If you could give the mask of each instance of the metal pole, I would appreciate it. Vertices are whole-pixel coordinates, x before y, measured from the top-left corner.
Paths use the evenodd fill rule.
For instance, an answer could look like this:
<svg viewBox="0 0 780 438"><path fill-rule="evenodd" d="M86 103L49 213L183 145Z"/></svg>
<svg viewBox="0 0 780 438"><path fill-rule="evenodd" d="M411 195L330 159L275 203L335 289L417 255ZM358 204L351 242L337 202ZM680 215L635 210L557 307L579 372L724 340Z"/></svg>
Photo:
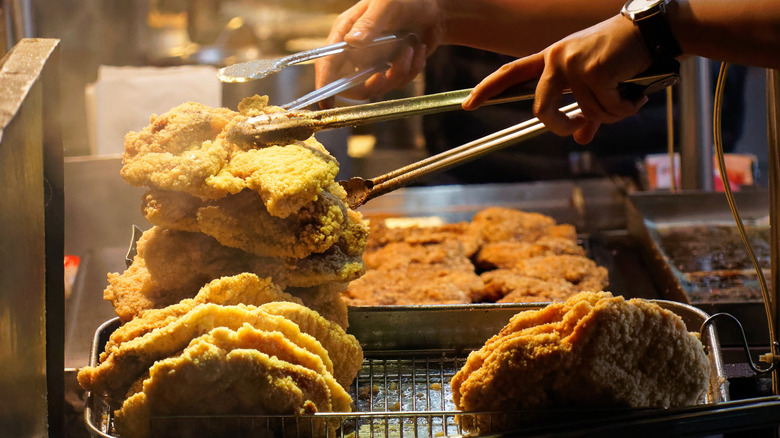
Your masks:
<svg viewBox="0 0 780 438"><path fill-rule="evenodd" d="M780 208L780 204L778 200L780 187L780 70L767 70L767 120L769 175L769 189L770 199L769 203L770 227L770 249L771 253L770 262L771 277L770 282L770 295L773 302L769 304L774 312L773 319L775 327L775 336L778 337L777 330L780 325L780 301L779 297L780 293L780 234L778 218L778 212ZM773 394L780 394L780 373L776 368L772 375ZM776 337L772 342L780 342Z"/></svg>
<svg viewBox="0 0 780 438"><path fill-rule="evenodd" d="M680 101L680 141L681 167L681 189L686 190L698 190L711 191L713 187L713 162L712 117L712 90L710 68L710 61L704 58L694 57L681 62Z"/></svg>

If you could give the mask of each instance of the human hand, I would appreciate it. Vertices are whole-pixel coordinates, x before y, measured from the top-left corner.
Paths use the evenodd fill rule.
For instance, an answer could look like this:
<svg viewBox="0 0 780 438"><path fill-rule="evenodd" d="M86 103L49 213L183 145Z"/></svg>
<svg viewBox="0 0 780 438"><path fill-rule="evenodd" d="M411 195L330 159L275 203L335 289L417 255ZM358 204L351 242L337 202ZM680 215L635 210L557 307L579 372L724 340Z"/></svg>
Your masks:
<svg viewBox="0 0 780 438"><path fill-rule="evenodd" d="M539 53L508 63L487 77L476 86L469 97L463 104L464 109L473 110L511 85L539 78L533 108L535 116L545 124L550 131L562 136L572 135L579 144L586 144L591 141L602 123L613 123L636 113L647 100L646 96L633 101L621 95L618 85L644 71L651 65L652 59L638 31L630 20L619 15L567 37ZM569 88L582 111L581 115L570 118L560 110L563 92Z"/></svg>
<svg viewBox="0 0 780 438"><path fill-rule="evenodd" d="M361 85L344 92L342 96L353 99L364 99L383 95L393 89L401 88L413 80L417 74L423 70L426 57L441 43L444 36L444 24L437 0L362 0L339 16L331 29L328 39L328 44L344 41L354 47L365 47L376 38L384 34L395 33L414 33L419 38L417 43L400 49L390 61L391 67L383 73L376 73ZM315 86L319 88L349 73L354 67L351 60L335 56L330 56L317 59L315 67ZM332 106L332 98L322 102L320 106L327 107Z"/></svg>

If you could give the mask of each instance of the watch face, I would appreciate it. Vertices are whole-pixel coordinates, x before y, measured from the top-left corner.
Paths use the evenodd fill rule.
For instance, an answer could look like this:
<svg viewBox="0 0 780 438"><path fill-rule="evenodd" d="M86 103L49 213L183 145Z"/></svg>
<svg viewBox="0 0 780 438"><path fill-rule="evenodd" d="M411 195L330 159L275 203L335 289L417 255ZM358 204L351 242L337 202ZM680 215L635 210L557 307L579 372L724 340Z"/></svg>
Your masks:
<svg viewBox="0 0 780 438"><path fill-rule="evenodd" d="M663 2L663 0L630 0L625 4L624 8L627 12L632 13L636 13L652 9L658 5L658 4Z"/></svg>

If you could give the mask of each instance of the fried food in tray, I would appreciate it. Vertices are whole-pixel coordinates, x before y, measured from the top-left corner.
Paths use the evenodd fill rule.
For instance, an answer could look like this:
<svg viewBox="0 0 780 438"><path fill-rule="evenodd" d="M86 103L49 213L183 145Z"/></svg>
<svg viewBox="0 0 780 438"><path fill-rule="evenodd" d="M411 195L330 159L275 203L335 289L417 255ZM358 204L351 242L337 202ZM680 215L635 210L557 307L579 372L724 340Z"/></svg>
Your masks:
<svg viewBox="0 0 780 438"><path fill-rule="evenodd" d="M522 312L514 316L505 327L479 350L471 353L465 365L451 380L454 401L459 409L465 411L509 411L526 409L564 407L603 407L670 408L696 404L704 400L709 384L710 364L697 334L689 332L679 316L651 302L635 299L626 301L607 292L582 292L561 303L554 303L540 310ZM465 427L472 429L476 427L483 433L513 426L510 418L497 419L478 416L462 416Z"/></svg>
<svg viewBox="0 0 780 438"><path fill-rule="evenodd" d="M347 234L324 253L311 255L307 258L286 260L278 258L257 256L236 249L223 246L208 235L153 227L143 233L137 243L137 253L131 266L122 273L112 273L108 275L109 284L104 291L104 298L112 302L118 316L124 321L128 321L145 310L164 307L195 296L202 286L215 279L247 272L265 278L270 277L275 284L281 287L293 286L308 287L329 283L342 283L358 277L364 272L364 265L359 255L349 255L358 252L358 248L350 248L360 240L349 237L356 233Z"/></svg>
<svg viewBox="0 0 780 438"><path fill-rule="evenodd" d="M255 145L235 142L226 135L232 125L255 115L283 110L266 104L269 98L256 96L241 102L238 113L225 108L212 108L198 103L184 103L159 116L152 116L150 124L139 132L131 132L126 135L121 175L129 184L163 190L177 191L208 199L216 199L248 189L257 192L262 198L269 213L278 217L290 216L317 199L318 195L333 183L338 170L338 163L314 137L285 146L271 146L258 149Z"/></svg>
<svg viewBox="0 0 780 438"><path fill-rule="evenodd" d="M403 226L395 227L380 219L370 219L370 231L363 257L367 270L366 274L349 284L343 295L348 304L356 306L432 304L462 304L488 302L527 302L562 301L580 291L600 291L608 286L608 271L586 257L586 250L578 244L576 230L570 224L559 224L549 216L502 207L490 207L477 212L471 221L451 224L415 225L411 217Z"/></svg>
<svg viewBox="0 0 780 438"><path fill-rule="evenodd" d="M472 297L477 295L483 286L482 281L474 271L474 267L464 253L463 247L458 240L445 240L437 244L410 244L403 242L392 242L372 251L367 251L364 260L368 269L365 275L350 283L343 295L346 302L351 305L399 305L422 304L464 304L472 302Z"/></svg>

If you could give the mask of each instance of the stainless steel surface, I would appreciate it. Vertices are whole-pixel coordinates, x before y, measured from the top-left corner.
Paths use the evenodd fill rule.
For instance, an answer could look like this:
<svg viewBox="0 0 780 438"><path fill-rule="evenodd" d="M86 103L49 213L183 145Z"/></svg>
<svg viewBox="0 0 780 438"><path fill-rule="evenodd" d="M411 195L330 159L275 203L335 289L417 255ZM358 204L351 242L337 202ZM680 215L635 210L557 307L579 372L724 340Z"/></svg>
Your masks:
<svg viewBox="0 0 780 438"><path fill-rule="evenodd" d="M774 325L776 329L780 326L780 235L778 215L780 208L780 202L778 198L780 194L780 70L767 70L767 126L769 157L770 222L771 236L771 253L770 270L771 274L770 295L773 301L772 305L774 313ZM776 369L773 373L773 394L780 394L780 372ZM775 358L775 366L780 365L779 358ZM775 344L780 343L780 339L772 339Z"/></svg>
<svg viewBox="0 0 780 438"><path fill-rule="evenodd" d="M736 229L724 193L689 191L672 194L639 193L630 195L628 207L627 228L629 235L637 241L642 250L648 267L662 297L683 302L692 302L709 313L728 312L737 317L745 328L750 344L762 345L768 342L766 320L757 289L756 277L749 264L739 262L744 251L741 240L734 238L732 244L718 240L711 241L713 235L723 236L721 231ZM743 191L735 193L736 204L746 227L764 231L768 228L769 208L769 194L764 190L752 192ZM695 248L689 248L689 253L698 260L697 269L682 271L678 265L680 260L671 255L662 236L670 230L680 230L684 234L688 229L686 240L698 243ZM724 344L737 345L739 340L731 333L721 333ZM705 249L709 246L722 249L723 253ZM726 263L732 266L724 268L719 263ZM765 253L762 261L769 262Z"/></svg>
<svg viewBox="0 0 780 438"><path fill-rule="evenodd" d="M231 65L224 67L219 70L218 77L222 82L244 82L263 78L269 75L277 73L288 66L313 60L321 57L344 53L352 48L344 42L337 43L303 51L291 54L280 58L270 59L260 59ZM406 38L395 35L388 35L377 38L368 47L374 47L404 40Z"/></svg>
<svg viewBox="0 0 780 438"><path fill-rule="evenodd" d="M347 202L351 208L356 208L371 199L409 184L419 178L468 162L486 154L518 143L547 131L546 127L536 118L527 121L489 135L452 149L417 162L380 176L366 180L362 178L356 177L341 183L347 192ZM575 103L559 109L571 118L581 113L579 106Z"/></svg>
<svg viewBox="0 0 780 438"><path fill-rule="evenodd" d="M63 378L62 349L63 258L62 249L62 144L55 129L52 110L58 106L58 40L22 39L0 62L0 345L0 430L4 436L23 437L58 436L62 431Z"/></svg>
<svg viewBox="0 0 780 438"><path fill-rule="evenodd" d="M390 308L349 308L350 331L361 343L366 359L357 377L349 389L356 406L355 413L316 414L309 418L334 418L344 427L336 435L343 436L354 431L356 436L450 436L464 433L458 424L450 386L451 377L464 365L469 351L479 348L503 327L513 315L521 311L541 309L544 303L507 305L401 306ZM269 416L202 417L154 419L151 424L157 433L181 435L204 422L228 426L223 422L248 421L255 431L268 427ZM725 377L719 343L714 330L711 326L703 340L708 349L711 371L706 404L718 404L729 400L728 383ZM101 399L89 395L85 419L94 437L111 437L111 414ZM708 315L688 305L665 301L657 301L658 305L680 315L689 330L697 332ZM95 365L105 342L118 325L118 320L110 320L95 332L91 362ZM610 415L610 410L594 410L592 415ZM557 422L567 421L565 417L553 414Z"/></svg>
<svg viewBox="0 0 780 438"><path fill-rule="evenodd" d="M437 216L448 222L469 221L477 211L489 206L500 206L538 212L551 216L559 222L575 225L578 233L591 234L596 232L625 229L626 221L624 204L626 188L617 181L606 179L582 179L574 181L569 180L522 183L468 185L455 185L403 188L372 200L360 207L359 211L368 216L387 217L404 216L408 217Z"/></svg>
<svg viewBox="0 0 780 438"><path fill-rule="evenodd" d="M680 122L681 190L698 190L711 191L713 186L713 175L712 158L713 154L712 129L712 92L709 65L710 61L704 58L692 57L682 62L681 72L679 116Z"/></svg>

